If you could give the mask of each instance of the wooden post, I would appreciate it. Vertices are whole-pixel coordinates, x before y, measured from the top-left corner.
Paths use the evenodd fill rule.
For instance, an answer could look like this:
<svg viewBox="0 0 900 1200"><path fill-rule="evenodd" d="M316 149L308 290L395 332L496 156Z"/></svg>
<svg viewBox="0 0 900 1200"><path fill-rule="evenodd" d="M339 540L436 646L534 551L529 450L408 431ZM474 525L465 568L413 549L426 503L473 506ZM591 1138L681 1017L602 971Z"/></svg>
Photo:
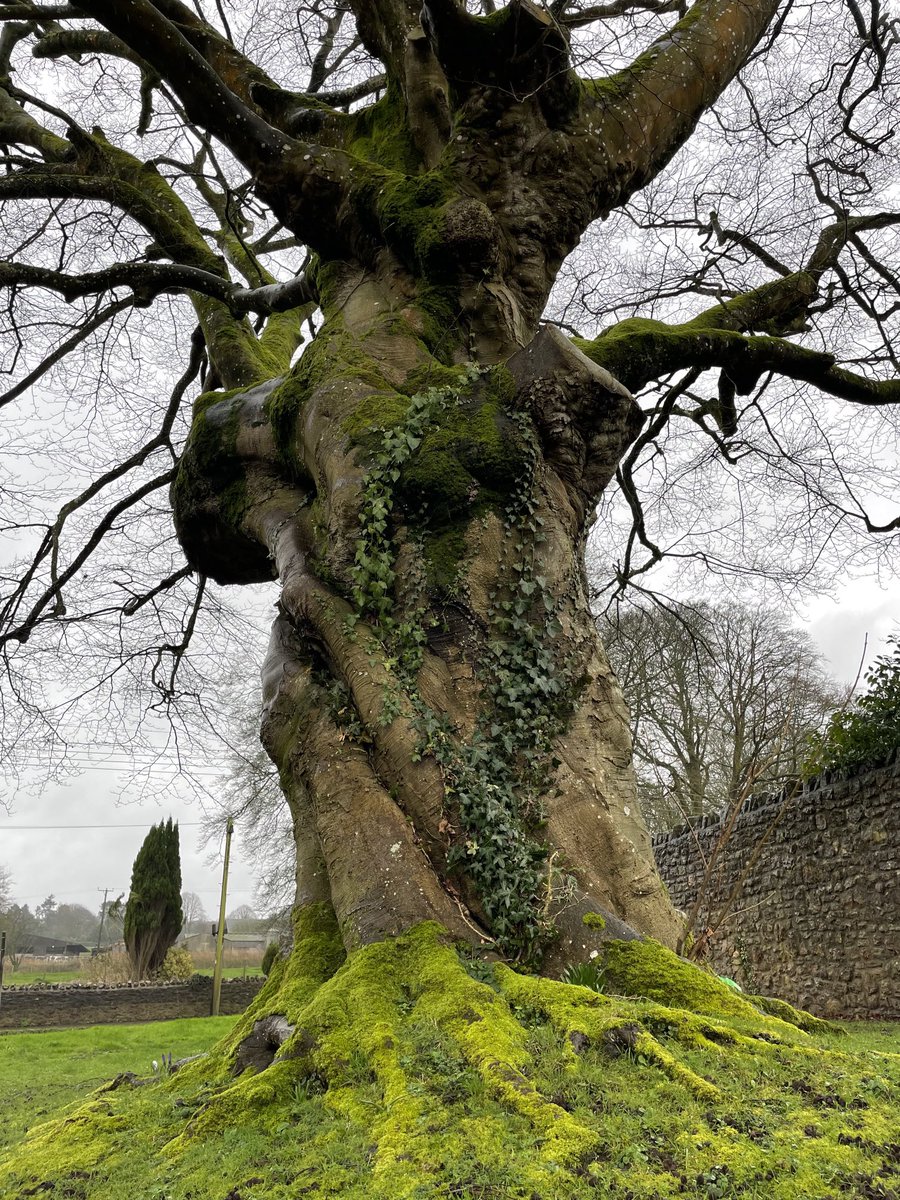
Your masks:
<svg viewBox="0 0 900 1200"><path fill-rule="evenodd" d="M211 1007L211 1016L219 1016L222 974L227 888L231 839L233 831L233 822L230 816L227 821L219 917L217 931L216 950Z"/></svg>

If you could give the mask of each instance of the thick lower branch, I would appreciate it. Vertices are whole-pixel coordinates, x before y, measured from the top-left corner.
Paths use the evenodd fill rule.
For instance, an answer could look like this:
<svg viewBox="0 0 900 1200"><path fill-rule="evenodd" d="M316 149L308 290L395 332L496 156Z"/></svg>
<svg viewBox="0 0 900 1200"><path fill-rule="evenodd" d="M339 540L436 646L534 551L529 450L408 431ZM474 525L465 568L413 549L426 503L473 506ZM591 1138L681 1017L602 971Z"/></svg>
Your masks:
<svg viewBox="0 0 900 1200"><path fill-rule="evenodd" d="M812 384L828 394L857 403L877 406L897 403L900 398L900 380L871 380L836 365L833 354L812 350L781 338L759 335L746 335L711 326L704 316L680 326L657 321L634 319L624 321L592 342L576 343L591 360L608 370L633 390L680 370L692 368L722 368L739 394L750 394L764 374L771 372Z"/></svg>
<svg viewBox="0 0 900 1200"><path fill-rule="evenodd" d="M307 279L302 275L283 283L273 283L254 288L243 288L219 274L178 263L158 264L132 262L118 263L102 270L75 275L22 263L0 263L0 286L23 286L39 287L58 292L66 301L123 287L131 288L136 306L145 306L162 293L193 291L220 301L236 316L251 312L263 315L283 312L314 301L315 297Z"/></svg>
<svg viewBox="0 0 900 1200"><path fill-rule="evenodd" d="M685 17L626 68L610 78L586 83L582 145L593 166L595 206L589 219L604 216L655 177L692 133L701 115L710 107L743 66L781 4L781 0L696 0Z"/></svg>

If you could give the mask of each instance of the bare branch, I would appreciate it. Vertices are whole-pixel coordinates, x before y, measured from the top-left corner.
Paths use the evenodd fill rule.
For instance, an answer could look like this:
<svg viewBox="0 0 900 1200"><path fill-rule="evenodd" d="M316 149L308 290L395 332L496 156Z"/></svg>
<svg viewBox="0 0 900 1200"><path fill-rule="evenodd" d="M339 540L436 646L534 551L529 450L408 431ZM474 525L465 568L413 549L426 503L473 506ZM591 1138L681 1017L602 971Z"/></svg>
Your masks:
<svg viewBox="0 0 900 1200"><path fill-rule="evenodd" d="M64 341L35 368L16 384L0 396L0 407L5 406L21 395L48 371L104 324L132 306L131 299L122 299L114 302L99 311Z"/></svg>
<svg viewBox="0 0 900 1200"><path fill-rule="evenodd" d="M677 12L683 16L686 8L687 0L613 0L606 4L593 5L578 11L567 11L569 0L562 0L551 7L554 13L564 26L575 28L600 20L607 20L638 11L662 15L672 12Z"/></svg>
<svg viewBox="0 0 900 1200"><path fill-rule="evenodd" d="M46 268L22 264L0 263L0 286L16 288L23 286L40 287L58 292L68 301L122 287L129 287L133 294L132 304L146 307L159 293L193 291L221 301L237 316L251 311L263 314L284 312L314 300L315 296L306 277L300 276L287 282L270 284L257 288L243 288L207 271L174 263L160 264L134 262L115 264L102 270L74 276Z"/></svg>
<svg viewBox="0 0 900 1200"><path fill-rule="evenodd" d="M99 547L119 516L153 493L169 485L176 475L173 468L139 486L134 492L112 506L98 523L80 550L67 567L41 594L25 617L15 625L10 624L16 613L18 603L11 607L9 601L0 614L0 622L8 627L7 632L0 632L0 648L8 641L26 642L37 625L65 613L65 607L62 601L62 589L85 564L94 552ZM45 611L53 605L50 615Z"/></svg>

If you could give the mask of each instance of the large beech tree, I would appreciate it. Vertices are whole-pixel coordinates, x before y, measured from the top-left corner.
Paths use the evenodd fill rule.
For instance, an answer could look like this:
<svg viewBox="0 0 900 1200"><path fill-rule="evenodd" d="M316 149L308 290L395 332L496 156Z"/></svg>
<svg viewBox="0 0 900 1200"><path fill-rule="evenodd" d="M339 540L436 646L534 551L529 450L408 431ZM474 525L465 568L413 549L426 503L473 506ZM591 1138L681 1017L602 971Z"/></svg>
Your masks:
<svg viewBox="0 0 900 1200"><path fill-rule="evenodd" d="M461 938L556 970L615 938L649 935L674 946L680 926L658 877L635 796L627 712L594 627L584 566L585 540L601 495L616 475L635 520L623 577L636 567L635 546L657 557L634 484L636 459L676 417L692 421L708 452L729 466L741 460L740 419L762 411L779 379L848 406L889 407L900 399L889 335L897 281L886 238L898 222L867 178L890 159L892 129L883 127L896 32L877 7L829 5L835 51L810 96L834 90L833 155L807 156L805 180L816 193L818 227L804 214L805 241L787 262L756 232L729 228L715 212L655 218L658 230L685 225L719 250L671 293L703 298L666 322L663 293L584 340L542 321L559 271L592 224L622 210L653 227L641 200L729 85L811 18L784 0L617 0L610 4L377 0L296 9L301 31L320 35L308 79L250 58L240 35L265 15L164 0L83 0L78 4L1 3L0 186L11 250L0 271L8 295L15 381L5 405L136 310L187 295L197 320L182 376L165 405L134 410L134 444L49 518L43 516L38 547L5 599L4 642L12 671L53 626L74 631L92 612L68 607L97 546L168 500L183 558L154 586L125 584L124 619L158 610L168 591L188 596L183 630L150 655L156 692L170 699L208 586L279 582L278 611L263 672L262 738L289 801L297 845L297 905L335 916L348 950L432 919ZM845 304L871 323L844 362L809 329ZM27 346L42 339L41 306L57 297L79 315L34 365ZM113 496L76 550L64 539L64 526L106 494ZM160 356L145 323L131 353ZM186 441L177 434L201 376ZM110 106L110 80L134 105ZM810 506L825 504L811 474ZM309 319L317 333L297 356ZM786 125L798 101L781 98ZM648 407L633 397L659 385Z"/></svg>

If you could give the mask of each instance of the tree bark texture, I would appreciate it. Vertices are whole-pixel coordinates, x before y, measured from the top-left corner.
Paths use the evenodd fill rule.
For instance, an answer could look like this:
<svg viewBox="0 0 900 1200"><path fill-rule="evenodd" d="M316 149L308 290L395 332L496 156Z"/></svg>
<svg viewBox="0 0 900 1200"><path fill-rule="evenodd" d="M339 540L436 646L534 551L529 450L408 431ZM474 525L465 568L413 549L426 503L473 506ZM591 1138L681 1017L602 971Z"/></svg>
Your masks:
<svg viewBox="0 0 900 1200"><path fill-rule="evenodd" d="M379 278L354 266L330 265L325 328L291 373L245 390L202 396L173 496L180 537L193 564L223 583L279 578L282 590L264 673L264 742L280 772L297 828L299 900L332 903L348 946L379 940L426 918L438 921L463 937L514 954L571 960L623 925L673 942L677 924L654 869L649 841L635 801L626 709L594 629L583 570L584 539L594 503L638 425L637 407L626 390L549 326L500 364L474 364L457 345L442 364L426 343L429 314L397 284L396 268ZM609 926L583 924L587 912L599 913ZM487 322L502 323L489 292Z"/></svg>
<svg viewBox="0 0 900 1200"><path fill-rule="evenodd" d="M544 11L522 0L484 21L448 0L425 7L388 0L357 12L359 33L388 70L386 95L360 113L291 114L291 97L245 70L212 38L203 49L186 14L179 35L207 65L177 84L189 114L195 108L255 174L258 190L281 220L318 252L310 276L325 319L320 334L287 375L232 378L239 390L202 396L172 495L178 532L192 566L224 583L279 579L282 593L264 673L264 742L280 773L297 828L299 898L332 904L348 947L381 939L423 919L437 920L461 937L557 968L613 936L651 935L674 945L678 923L658 876L636 801L626 709L594 628L583 567L584 541L598 498L642 420L630 393L603 365L608 346L586 346L592 360L540 319L559 266L588 224L649 180L688 135L700 113L738 69L777 5L701 1L671 35L603 86L581 82L569 68L567 40ZM146 24L145 56L162 71L171 34L142 0L126 4L84 6L125 41ZM315 123L315 152L281 131ZM213 365L230 351L227 332L208 340ZM238 136L228 134L242 105L255 106Z"/></svg>

